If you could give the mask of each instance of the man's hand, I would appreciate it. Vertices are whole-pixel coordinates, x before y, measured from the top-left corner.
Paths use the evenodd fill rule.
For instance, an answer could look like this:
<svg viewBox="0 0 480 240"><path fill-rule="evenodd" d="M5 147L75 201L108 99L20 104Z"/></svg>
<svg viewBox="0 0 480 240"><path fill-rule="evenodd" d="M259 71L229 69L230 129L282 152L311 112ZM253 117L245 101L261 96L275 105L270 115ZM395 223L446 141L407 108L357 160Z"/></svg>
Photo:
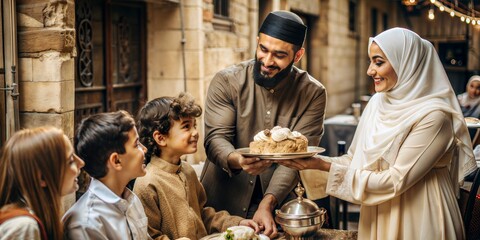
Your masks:
<svg viewBox="0 0 480 240"><path fill-rule="evenodd" d="M247 226L255 230L255 233L259 233L260 229L258 224L254 221L251 219L245 219L241 221L240 220L239 226Z"/></svg>
<svg viewBox="0 0 480 240"><path fill-rule="evenodd" d="M272 212L277 203L277 201L273 195L271 194L267 194L260 203L258 208L254 215L253 220L258 223L261 230L263 230L263 234L267 236L272 239L277 236L277 231L276 224L273 218Z"/></svg>
<svg viewBox="0 0 480 240"><path fill-rule="evenodd" d="M329 171L331 163L324 161L320 156L314 157L316 156L308 158L300 159L280 160L274 161L281 165L297 170L314 169L316 169L324 171Z"/></svg>
<svg viewBox="0 0 480 240"><path fill-rule="evenodd" d="M236 152L232 152L228 157L228 163L230 168L235 169L241 169L246 172L252 175L258 175L264 171L271 166L272 162L269 160L262 160L258 158L249 158L243 157L240 153Z"/></svg>

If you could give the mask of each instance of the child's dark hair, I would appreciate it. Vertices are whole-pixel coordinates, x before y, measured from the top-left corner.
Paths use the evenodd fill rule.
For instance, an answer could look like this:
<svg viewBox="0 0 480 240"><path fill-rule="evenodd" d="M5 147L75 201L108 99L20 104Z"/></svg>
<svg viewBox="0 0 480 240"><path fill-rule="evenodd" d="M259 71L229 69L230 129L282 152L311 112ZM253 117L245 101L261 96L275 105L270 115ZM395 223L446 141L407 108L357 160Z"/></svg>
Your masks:
<svg viewBox="0 0 480 240"><path fill-rule="evenodd" d="M129 139L128 133L135 126L135 122L131 115L126 111L120 110L120 111L108 113L103 113L92 115L82 120L77 130L74 141L77 155L84 160L85 164L84 169L90 176L98 179L104 177L107 173L106 163L112 153L116 152L122 154L126 152L124 145Z"/></svg>
<svg viewBox="0 0 480 240"><path fill-rule="evenodd" d="M177 98L169 97L162 97L151 100L139 111L137 118L137 125L140 141L147 149L147 153L145 154L146 162L149 163L153 154L160 157L160 150L153 137L154 131L158 131L163 135L168 135L172 122L172 120L180 120L180 118L189 117L198 117L202 114L202 109L200 105L196 104L194 99L189 93L180 93Z"/></svg>

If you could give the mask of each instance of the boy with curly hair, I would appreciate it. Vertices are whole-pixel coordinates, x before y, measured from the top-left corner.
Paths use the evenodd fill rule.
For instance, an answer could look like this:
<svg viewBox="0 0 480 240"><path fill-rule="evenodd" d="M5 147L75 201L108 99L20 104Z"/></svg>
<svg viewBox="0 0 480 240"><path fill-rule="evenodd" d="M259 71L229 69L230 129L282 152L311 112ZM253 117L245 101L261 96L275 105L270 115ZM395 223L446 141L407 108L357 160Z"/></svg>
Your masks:
<svg viewBox="0 0 480 240"><path fill-rule="evenodd" d="M258 225L253 221L230 215L225 211L216 212L212 207L205 207L207 199L205 191L192 167L180 159L181 155L195 153L197 150L198 132L196 128L196 118L201 115L202 109L189 94L181 93L177 98L161 97L148 102L140 111L137 120L137 126L139 130L140 140L147 148L146 158L147 162L147 174L143 177L135 179L134 191L142 201L148 220L148 232L153 239L176 239L180 238L199 239L212 233L225 231L228 227L237 225L250 226L258 232Z"/></svg>

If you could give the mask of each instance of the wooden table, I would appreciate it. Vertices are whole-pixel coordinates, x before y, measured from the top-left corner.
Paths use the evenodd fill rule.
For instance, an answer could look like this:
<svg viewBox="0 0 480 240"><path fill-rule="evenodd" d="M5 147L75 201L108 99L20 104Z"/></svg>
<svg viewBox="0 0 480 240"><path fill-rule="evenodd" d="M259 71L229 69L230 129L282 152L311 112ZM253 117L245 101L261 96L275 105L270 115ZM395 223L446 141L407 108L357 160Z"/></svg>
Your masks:
<svg viewBox="0 0 480 240"><path fill-rule="evenodd" d="M321 240L356 240L357 238L357 231L346 230L330 229L321 229L319 230L318 230L315 236L310 238L310 239ZM275 239L282 240L286 240L287 238L284 233L280 233L278 238Z"/></svg>

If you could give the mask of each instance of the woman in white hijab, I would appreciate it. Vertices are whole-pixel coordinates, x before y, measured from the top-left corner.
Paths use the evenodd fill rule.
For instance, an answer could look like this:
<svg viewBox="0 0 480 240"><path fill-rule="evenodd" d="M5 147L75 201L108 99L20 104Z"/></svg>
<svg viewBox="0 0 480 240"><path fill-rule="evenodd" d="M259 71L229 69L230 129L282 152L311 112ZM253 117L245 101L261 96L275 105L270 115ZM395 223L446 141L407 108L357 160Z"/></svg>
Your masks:
<svg viewBox="0 0 480 240"><path fill-rule="evenodd" d="M466 87L466 92L458 95L457 97L464 117L473 117L477 118L480 117L480 75L473 75L469 80Z"/></svg>
<svg viewBox="0 0 480 240"><path fill-rule="evenodd" d="M463 177L476 169L471 143L459 105L442 65L434 48L431 43L409 30L400 28L392 28L370 39L369 48L370 63L367 74L373 78L376 92L367 105L358 125L354 138L347 154L339 157L321 157L298 160L279 161L280 164L300 170L309 169L317 169L328 172L327 194L361 205L358 234L360 239L464 239L465 235L460 211L457 203L456 192ZM315 174L310 173L301 177L307 190L314 191L324 186L317 184ZM316 170L304 170L320 172Z"/></svg>

